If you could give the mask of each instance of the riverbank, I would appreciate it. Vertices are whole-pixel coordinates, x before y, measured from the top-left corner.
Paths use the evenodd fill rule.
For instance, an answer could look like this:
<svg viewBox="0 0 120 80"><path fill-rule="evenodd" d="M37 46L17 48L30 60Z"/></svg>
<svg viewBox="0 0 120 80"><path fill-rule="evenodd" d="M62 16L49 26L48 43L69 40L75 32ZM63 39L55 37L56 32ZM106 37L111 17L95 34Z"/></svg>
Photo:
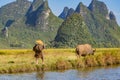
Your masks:
<svg viewBox="0 0 120 80"><path fill-rule="evenodd" d="M82 68L89 67L102 66L106 66L111 65L120 64L120 48L97 48L95 54L90 56L82 57L78 59L77 58L75 54L75 49L46 49L43 51L45 59L45 63L43 66L41 60L39 60L39 64L37 66L35 63L34 52L32 50L28 49L21 49L15 50L17 49L9 50L0 50L0 73L11 73L28 72L44 70L61 70L75 68Z"/></svg>

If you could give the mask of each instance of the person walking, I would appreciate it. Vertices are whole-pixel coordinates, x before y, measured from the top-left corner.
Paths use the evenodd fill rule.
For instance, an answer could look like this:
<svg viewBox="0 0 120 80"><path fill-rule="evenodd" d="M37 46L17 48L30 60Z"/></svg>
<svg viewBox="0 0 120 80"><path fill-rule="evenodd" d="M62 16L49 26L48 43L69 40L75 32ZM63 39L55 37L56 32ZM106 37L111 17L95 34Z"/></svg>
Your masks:
<svg viewBox="0 0 120 80"><path fill-rule="evenodd" d="M38 64L38 61L40 57L42 61L42 64L44 64L44 57L42 52L45 47L43 42L41 40L37 40L35 46L34 44L33 50L35 53L34 57L36 58L36 64Z"/></svg>

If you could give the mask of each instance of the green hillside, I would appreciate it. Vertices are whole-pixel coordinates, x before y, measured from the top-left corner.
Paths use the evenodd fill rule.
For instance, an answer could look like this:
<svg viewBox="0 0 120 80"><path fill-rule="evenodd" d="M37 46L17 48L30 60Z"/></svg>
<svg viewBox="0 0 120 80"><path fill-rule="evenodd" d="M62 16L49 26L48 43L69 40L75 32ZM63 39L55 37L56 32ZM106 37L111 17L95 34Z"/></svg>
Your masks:
<svg viewBox="0 0 120 80"><path fill-rule="evenodd" d="M116 20L114 13L111 11L109 12L106 5L102 2L97 0L92 0L92 1L88 7L86 7L81 1L76 8L75 12L74 13L80 14L82 16L83 20L85 23L87 27L89 32L90 32L92 38L94 38L94 40L92 42L95 48L96 47L120 47L120 28L117 23ZM71 19L72 22L68 24L71 25L72 25L72 27L78 26L82 26L79 24L74 26L74 25L76 21L73 20L75 19ZM59 38L54 41L58 42L58 40L61 35L64 36L66 36L67 30L63 35L61 32L61 34L58 32L57 36ZM79 40L81 42L78 42L82 44L86 42L82 41L82 43L80 40L85 39L83 40L88 40L88 42L85 43L90 43L89 42L89 38L84 39L84 37L81 37L83 38ZM72 16L67 16L67 19L66 17L65 22L69 21L68 18ZM62 45L66 44L61 41L60 40L59 43L60 43L61 42L62 44ZM62 25L61 27L62 27L67 26L63 24ZM79 30L79 32L81 32L84 30ZM76 32L76 30L72 32L72 33ZM85 37L85 33L81 33L84 35ZM61 28L60 29L59 31L61 31ZM76 39L75 44L77 41ZM78 22L81 23L81 21ZM78 20L77 17L76 19ZM78 35L73 35L76 36ZM64 13L63 11L62 13ZM69 26L68 28L70 28ZM68 32L70 32L69 30ZM72 43L74 43L73 41ZM58 44L58 43L55 43L57 44Z"/></svg>
<svg viewBox="0 0 120 80"><path fill-rule="evenodd" d="M60 15L59 17L55 16L50 8L48 4L48 0L33 0L33 2L31 2L27 0L17 0L13 2L3 6L0 9L0 49L5 48L32 48L36 40L40 39L44 41L47 48L48 47L74 47L78 44L82 44L87 43L91 44L94 47L120 47L120 25L119 27L116 21L116 18L113 12L109 10L104 2L97 0L92 0L89 6L88 7L86 6L81 2L78 4L75 10L74 9L65 7L63 11ZM64 19L60 19L60 17L62 18Z"/></svg>
<svg viewBox="0 0 120 80"><path fill-rule="evenodd" d="M40 4L42 5L36 6L36 10L35 13L36 13L38 18L36 18L36 22L35 20L36 25L32 26L28 24L26 24L26 21L28 17L25 16L27 16L26 14L30 6L29 4L29 6L25 12L24 13L23 11L24 15L22 15L17 18L14 15L13 9L8 11L12 14L10 15L7 11L5 16L3 13L3 11L6 11L9 5L10 8L12 4L12 7L15 7L15 3L20 7L20 2L18 3L19 2L14 2L6 5L7 6L3 6L0 10L2 13L0 15L2 15L4 18L7 14L8 16L7 18L6 16L6 20L11 19L13 18L9 17L10 16L12 15L13 16L15 17L15 21L11 23L10 24L9 26L5 26L5 24L2 24L3 20L1 20L0 25L0 32L1 30L0 34L1 38L0 36L0 48L32 48L35 43L35 41L39 39L43 40L47 46L47 47L51 47L50 42L53 41L55 36L56 36L57 32L57 31L63 20L61 19L60 19L53 14L51 10L50 11L49 15L45 20L44 15L46 18L46 14L45 11L49 9L49 8L47 1L44 2ZM46 24L48 25L44 26L44 22L47 21ZM39 20L42 20L41 24L39 24ZM23 5L22 8L27 7ZM7 23L7 21L4 22ZM34 4L35 5L38 3ZM33 5L32 3L31 5ZM38 6L38 10L37 8ZM42 15L42 19L41 17ZM7 27L7 31L6 29ZM5 7L7 8L4 8ZM43 13L45 14L42 14Z"/></svg>
<svg viewBox="0 0 120 80"><path fill-rule="evenodd" d="M73 15L69 17L63 22L58 31L57 35L55 39L55 45L53 46L58 47L74 47L78 44L88 43L93 44L94 44L94 40L91 35L91 34L88 29L88 28L85 23L81 15L77 13L74 13Z"/></svg>

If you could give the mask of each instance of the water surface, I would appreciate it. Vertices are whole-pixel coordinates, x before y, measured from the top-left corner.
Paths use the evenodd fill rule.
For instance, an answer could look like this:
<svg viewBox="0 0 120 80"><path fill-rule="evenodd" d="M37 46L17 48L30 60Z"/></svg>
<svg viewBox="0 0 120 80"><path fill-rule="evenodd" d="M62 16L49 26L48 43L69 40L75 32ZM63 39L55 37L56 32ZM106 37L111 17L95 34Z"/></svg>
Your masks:
<svg viewBox="0 0 120 80"><path fill-rule="evenodd" d="M0 80L120 80L120 66L115 66L117 67L104 67L98 68L92 67L94 68L77 69L72 69L64 71L51 71L43 72L45 71L39 72L30 73L14 74L0 74Z"/></svg>

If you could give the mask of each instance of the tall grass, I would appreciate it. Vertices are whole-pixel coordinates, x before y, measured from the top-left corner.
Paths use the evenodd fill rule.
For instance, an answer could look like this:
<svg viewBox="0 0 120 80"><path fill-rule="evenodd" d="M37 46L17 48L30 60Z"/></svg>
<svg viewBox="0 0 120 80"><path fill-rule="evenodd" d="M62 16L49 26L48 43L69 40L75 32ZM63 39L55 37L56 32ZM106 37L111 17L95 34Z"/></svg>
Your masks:
<svg viewBox="0 0 120 80"><path fill-rule="evenodd" d="M46 49L43 51L45 59L45 63L43 66L41 60L39 60L39 64L37 66L35 63L34 52L32 50L28 49L20 49L16 50L16 49L9 50L6 49L0 50L0 73L10 73L27 72L35 71L46 70L58 70L62 69L79 68L91 67L100 66L105 66L117 64L120 64L120 48L97 48L95 54L96 55L84 56L86 57L81 57L78 59L75 54L75 49Z"/></svg>

